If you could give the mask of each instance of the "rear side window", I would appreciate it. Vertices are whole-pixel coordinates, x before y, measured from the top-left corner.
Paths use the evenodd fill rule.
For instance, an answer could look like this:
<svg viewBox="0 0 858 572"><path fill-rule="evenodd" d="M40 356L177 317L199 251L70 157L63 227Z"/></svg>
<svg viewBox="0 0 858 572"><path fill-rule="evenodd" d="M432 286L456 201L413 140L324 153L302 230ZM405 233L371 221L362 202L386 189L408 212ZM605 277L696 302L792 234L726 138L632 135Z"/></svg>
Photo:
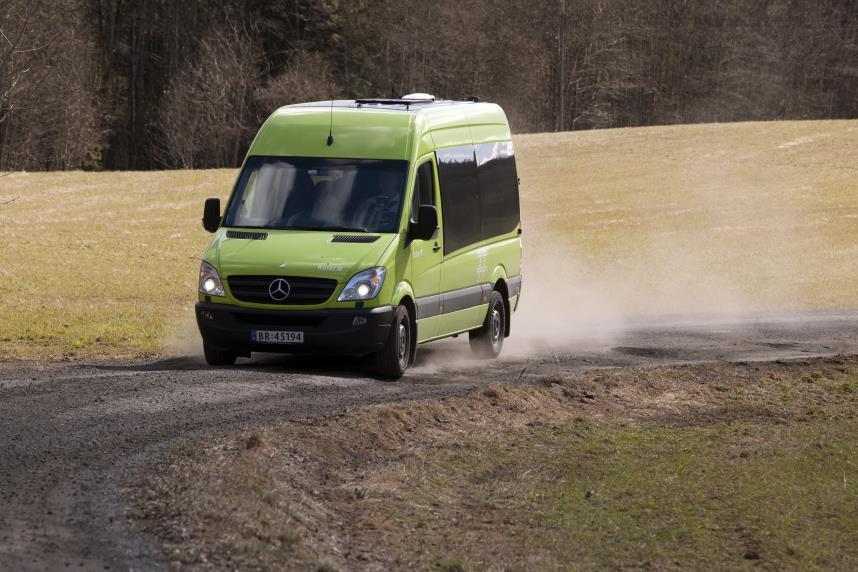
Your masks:
<svg viewBox="0 0 858 572"><path fill-rule="evenodd" d="M482 233L481 225L479 184L474 146L465 146L436 150L441 190L441 201L443 214L444 252L449 253L463 247L480 241Z"/></svg>
<svg viewBox="0 0 858 572"><path fill-rule="evenodd" d="M520 223L520 215L517 176L512 141L481 144L475 146L480 192L482 228L482 238L486 239L510 232Z"/></svg>
<svg viewBox="0 0 858 572"><path fill-rule="evenodd" d="M445 254L475 243L513 231L520 221L520 213L517 176L512 143L507 141L442 149L436 151L443 215Z"/></svg>

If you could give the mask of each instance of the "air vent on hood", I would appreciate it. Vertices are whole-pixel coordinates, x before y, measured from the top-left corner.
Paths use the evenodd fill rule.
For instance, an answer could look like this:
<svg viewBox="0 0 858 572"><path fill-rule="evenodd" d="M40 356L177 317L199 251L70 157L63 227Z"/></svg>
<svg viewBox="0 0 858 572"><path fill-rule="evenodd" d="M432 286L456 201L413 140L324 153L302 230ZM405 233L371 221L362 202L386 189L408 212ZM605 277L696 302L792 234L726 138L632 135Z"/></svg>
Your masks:
<svg viewBox="0 0 858 572"><path fill-rule="evenodd" d="M226 234L227 238L239 239L256 240L263 240L267 239L268 235L267 233L261 232L235 231L229 230Z"/></svg>
<svg viewBox="0 0 858 572"><path fill-rule="evenodd" d="M371 243L376 241L381 237L377 235L350 235L336 234L330 240L330 242L349 243Z"/></svg>

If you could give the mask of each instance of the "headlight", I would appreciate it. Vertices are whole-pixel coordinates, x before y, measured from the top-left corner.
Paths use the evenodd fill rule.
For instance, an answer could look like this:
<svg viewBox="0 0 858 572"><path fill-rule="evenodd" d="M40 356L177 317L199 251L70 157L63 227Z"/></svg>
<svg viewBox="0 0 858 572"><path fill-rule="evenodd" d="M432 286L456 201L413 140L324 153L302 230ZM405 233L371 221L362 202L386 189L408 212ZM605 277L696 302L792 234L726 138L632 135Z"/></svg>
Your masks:
<svg viewBox="0 0 858 572"><path fill-rule="evenodd" d="M218 273L215 268L205 261L202 261L200 269L199 282L199 292L203 294L217 296L224 296L224 290L220 279Z"/></svg>
<svg viewBox="0 0 858 572"><path fill-rule="evenodd" d="M368 300L377 296L381 289L383 284L386 271L385 267L376 267L358 273L349 280L338 298L338 301Z"/></svg>

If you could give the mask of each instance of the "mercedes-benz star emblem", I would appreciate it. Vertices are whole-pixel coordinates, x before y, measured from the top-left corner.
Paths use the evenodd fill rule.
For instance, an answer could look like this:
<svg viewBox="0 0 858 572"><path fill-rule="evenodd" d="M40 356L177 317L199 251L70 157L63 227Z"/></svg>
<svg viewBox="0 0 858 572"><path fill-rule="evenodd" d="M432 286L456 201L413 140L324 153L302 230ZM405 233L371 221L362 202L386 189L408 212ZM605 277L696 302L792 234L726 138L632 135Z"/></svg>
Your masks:
<svg viewBox="0 0 858 572"><path fill-rule="evenodd" d="M279 278L272 281L269 286L269 295L272 300L279 301L285 300L290 295L291 287L288 281L282 278Z"/></svg>

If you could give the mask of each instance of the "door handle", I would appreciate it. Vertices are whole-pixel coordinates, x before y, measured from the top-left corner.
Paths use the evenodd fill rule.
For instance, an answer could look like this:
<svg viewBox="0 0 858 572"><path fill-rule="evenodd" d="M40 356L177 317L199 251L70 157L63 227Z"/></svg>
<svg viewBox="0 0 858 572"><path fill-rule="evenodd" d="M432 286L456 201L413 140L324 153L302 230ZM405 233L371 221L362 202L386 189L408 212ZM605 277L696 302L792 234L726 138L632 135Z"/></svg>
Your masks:
<svg viewBox="0 0 858 572"><path fill-rule="evenodd" d="M440 250L441 246L436 242L435 241L433 248L433 252L437 253Z"/></svg>

